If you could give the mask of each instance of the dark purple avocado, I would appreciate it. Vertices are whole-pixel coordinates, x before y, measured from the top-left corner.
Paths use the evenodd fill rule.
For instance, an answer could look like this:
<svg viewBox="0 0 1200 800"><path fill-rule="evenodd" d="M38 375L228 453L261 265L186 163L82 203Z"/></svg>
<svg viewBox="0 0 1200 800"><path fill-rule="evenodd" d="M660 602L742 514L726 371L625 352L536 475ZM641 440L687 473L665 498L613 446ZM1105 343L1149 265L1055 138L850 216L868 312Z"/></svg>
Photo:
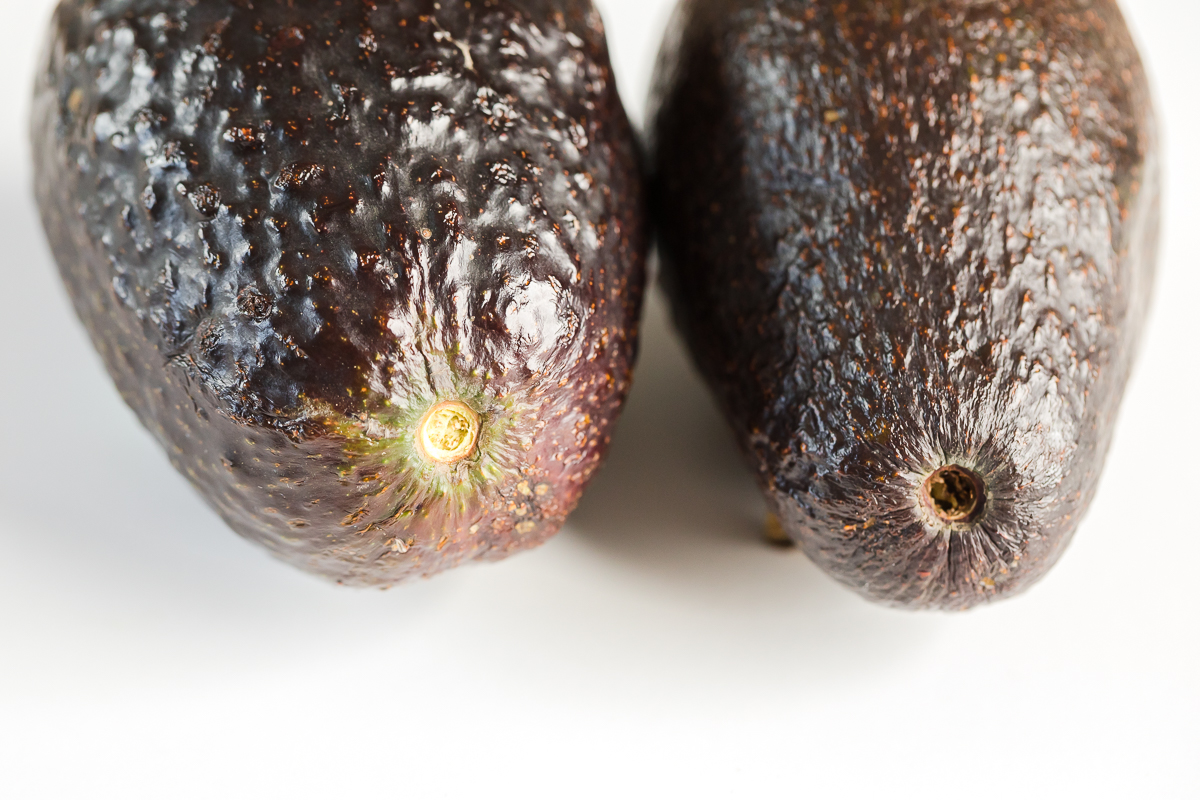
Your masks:
<svg viewBox="0 0 1200 800"><path fill-rule="evenodd" d="M899 607L962 609L1018 592L1038 580L1059 558L1093 498L1147 308L1153 278L1158 219L1156 132L1145 72L1116 3L1111 0L836 0L683 0L660 57L652 106L653 210L660 226L665 280L678 324L753 468L784 533L835 578L872 600Z"/></svg>
<svg viewBox="0 0 1200 800"><path fill-rule="evenodd" d="M57 9L36 87L33 122L37 197L47 234L76 308L122 394L180 470L234 529L294 565L350 585L387 585L474 559L496 559L539 544L557 531L600 464L629 385L644 278L645 229L641 178L634 138L617 95L600 18L588 0L303 0L64 0Z"/></svg>

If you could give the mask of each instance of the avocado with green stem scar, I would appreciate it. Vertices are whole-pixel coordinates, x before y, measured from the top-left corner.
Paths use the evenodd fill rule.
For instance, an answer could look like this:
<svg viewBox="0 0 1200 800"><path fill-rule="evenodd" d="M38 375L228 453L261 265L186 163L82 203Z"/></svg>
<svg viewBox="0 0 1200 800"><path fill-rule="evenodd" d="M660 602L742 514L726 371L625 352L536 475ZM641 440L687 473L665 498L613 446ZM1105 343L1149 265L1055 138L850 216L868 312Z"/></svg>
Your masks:
<svg viewBox="0 0 1200 800"><path fill-rule="evenodd" d="M600 18L587 0L515 0L362 2L266 0L63 0L54 17L36 86L33 125L37 199L50 243L75 306L121 393L182 472L236 531L299 567L351 585L382 585L535 546L557 531L600 464L628 387L636 347L646 242L641 177L634 138L617 95Z"/></svg>
<svg viewBox="0 0 1200 800"><path fill-rule="evenodd" d="M730 422L775 515L772 538L793 541L834 577L872 600L903 607L961 609L1021 591L1041 577L1062 554L1095 491L1151 295L1158 222L1156 131L1145 73L1115 1L1093 0L683 0L659 59L651 112L653 210L660 227L665 279L677 323Z"/></svg>

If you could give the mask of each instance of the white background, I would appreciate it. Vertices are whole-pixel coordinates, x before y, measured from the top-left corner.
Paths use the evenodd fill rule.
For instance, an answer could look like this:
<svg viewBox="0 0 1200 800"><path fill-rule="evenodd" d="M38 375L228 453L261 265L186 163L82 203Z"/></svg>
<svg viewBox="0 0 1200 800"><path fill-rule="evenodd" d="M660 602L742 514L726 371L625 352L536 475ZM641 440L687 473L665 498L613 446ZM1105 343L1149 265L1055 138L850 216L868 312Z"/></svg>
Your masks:
<svg viewBox="0 0 1200 800"><path fill-rule="evenodd" d="M800 555L760 543L761 503L655 301L650 304L639 376L607 466L562 534L538 551L385 592L342 590L283 566L232 534L186 485L120 401L67 305L32 208L25 127L32 63L52 4L46 0L4 0L0 16L0 751L0 796L8 798L404 798L1200 797L1200 486L1197 233L1200 229L1200 122L1197 60L1200 5L1191 0L1140 0L1128 9L1156 84L1167 135L1166 235L1154 314L1098 498L1064 559L1044 581L1021 597L963 615L915 614L875 608L832 583ZM633 117L640 122L653 57L672 0L602 1L622 93Z"/></svg>

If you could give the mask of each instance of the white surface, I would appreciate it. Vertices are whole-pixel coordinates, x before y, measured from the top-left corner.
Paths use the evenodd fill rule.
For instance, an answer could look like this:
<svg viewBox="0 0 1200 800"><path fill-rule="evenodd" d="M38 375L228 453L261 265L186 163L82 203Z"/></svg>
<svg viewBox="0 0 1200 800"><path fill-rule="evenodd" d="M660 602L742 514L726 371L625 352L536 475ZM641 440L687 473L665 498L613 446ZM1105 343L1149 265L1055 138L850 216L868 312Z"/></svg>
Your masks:
<svg viewBox="0 0 1200 800"><path fill-rule="evenodd" d="M294 571L234 536L196 497L121 403L67 306L30 204L25 136L26 101L34 52L51 5L45 0L5 0L0 15L0 243L0 796L8 798L457 798L1200 797L1200 526L1197 522L1197 326L1200 151L1196 56L1200 8L1193 0L1142 0L1129 10L1155 78L1168 137L1169 193L1157 305L1098 498L1069 552L1047 579L1022 597L964 615L910 614L875 608L833 584L797 553L772 550L758 542L761 507L720 423L653 303L637 383L609 463L564 532L539 551L383 593L339 589ZM602 1L625 100L638 120L669 0Z"/></svg>

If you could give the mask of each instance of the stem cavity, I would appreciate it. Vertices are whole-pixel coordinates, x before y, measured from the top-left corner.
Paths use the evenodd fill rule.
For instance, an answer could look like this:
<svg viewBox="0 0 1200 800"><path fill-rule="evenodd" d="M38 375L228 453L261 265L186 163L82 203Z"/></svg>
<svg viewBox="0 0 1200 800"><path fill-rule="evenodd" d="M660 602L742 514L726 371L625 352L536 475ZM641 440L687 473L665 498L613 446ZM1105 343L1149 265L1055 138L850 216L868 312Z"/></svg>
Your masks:
<svg viewBox="0 0 1200 800"><path fill-rule="evenodd" d="M462 401L442 401L433 406L424 416L418 426L416 439L420 450L425 457L434 462L445 464L453 464L474 455L480 430L480 420L478 414Z"/></svg>
<svg viewBox="0 0 1200 800"><path fill-rule="evenodd" d="M986 487L981 477L975 472L962 466L951 464L937 469L923 483L920 492L920 500L934 516L945 523L969 523L975 521L982 513L986 504Z"/></svg>

